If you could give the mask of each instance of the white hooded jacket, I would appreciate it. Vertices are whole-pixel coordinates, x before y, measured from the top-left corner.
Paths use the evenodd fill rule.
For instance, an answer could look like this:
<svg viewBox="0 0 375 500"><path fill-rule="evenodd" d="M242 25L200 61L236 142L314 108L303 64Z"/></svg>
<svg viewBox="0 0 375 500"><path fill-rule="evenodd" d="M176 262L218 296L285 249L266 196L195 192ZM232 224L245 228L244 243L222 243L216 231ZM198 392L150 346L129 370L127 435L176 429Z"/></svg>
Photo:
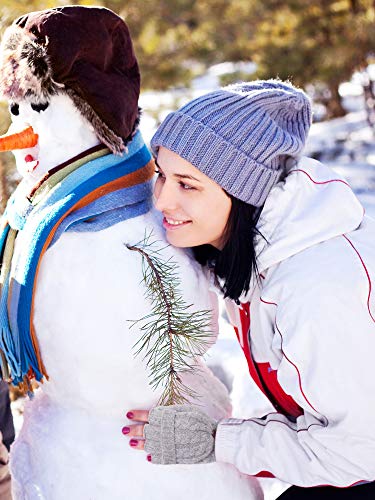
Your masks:
<svg viewBox="0 0 375 500"><path fill-rule="evenodd" d="M257 365L268 363L282 389L302 409L296 419L278 411L261 418L229 419L219 422L216 438L216 460L234 464L242 473L272 475L291 484L307 487L326 485L345 487L364 481L375 481L375 377L374 370L375 346L375 221L364 215L364 210L347 183L327 167L312 159L303 158L289 172L286 178L271 190L262 213L259 228L268 243L261 239L257 243L260 283L253 285L239 308L233 301L227 300L227 309L232 324L238 328L251 353L247 353ZM241 316L246 306L249 311L250 327L246 332Z"/></svg>

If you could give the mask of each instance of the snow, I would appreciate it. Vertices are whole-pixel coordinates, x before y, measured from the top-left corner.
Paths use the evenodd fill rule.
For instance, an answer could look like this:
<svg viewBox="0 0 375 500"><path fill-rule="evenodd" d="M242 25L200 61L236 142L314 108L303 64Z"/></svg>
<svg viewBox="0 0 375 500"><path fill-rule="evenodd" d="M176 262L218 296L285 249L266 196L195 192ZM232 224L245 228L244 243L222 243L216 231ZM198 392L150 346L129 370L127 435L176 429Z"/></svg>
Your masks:
<svg viewBox="0 0 375 500"><path fill-rule="evenodd" d="M157 483L158 487L152 498L158 500L178 493L179 498L188 500L199 490L202 499L226 499L231 493L238 499L259 499L256 483L226 464L207 464L198 469L194 466L165 468L148 463L144 453L135 453L121 434L121 428L128 423L124 415L132 408L149 408L155 405L161 392L154 393L148 385L147 370L141 357L134 358L132 347L140 333L138 328L129 329L128 318L143 318L149 312L149 303L144 300L144 290L141 281L141 260L135 252L125 255L124 242L133 244L142 239L145 229L153 229L157 238L163 237L152 212L142 216L124 221L99 233L65 233L46 254L43 260L35 300L35 325L45 364L50 377L33 401L26 405L25 423L12 449L11 470L23 490L32 497L37 488L42 492L43 498L56 500L90 498L98 500L123 498L125 491L131 498L141 499L149 497L146 493ZM216 419L225 418L230 410L228 398L223 386L202 366L200 375L191 376L187 384L198 392L201 398L198 402L209 415ZM162 252L165 258L171 257L180 267L185 300L195 304L193 308L206 309L211 305L202 273L193 270L185 253L168 247ZM59 304L51 317L50 313L52 304ZM116 272L108 272L108 261ZM95 482L90 479L95 468ZM53 285L59 280L59 288Z"/></svg>
<svg viewBox="0 0 375 500"><path fill-rule="evenodd" d="M192 82L192 89L203 91L202 90L208 91L220 86L222 77L238 72L249 75L253 74L257 70L257 65L253 62L240 61L238 62L224 62L211 66L203 75L195 77Z"/></svg>

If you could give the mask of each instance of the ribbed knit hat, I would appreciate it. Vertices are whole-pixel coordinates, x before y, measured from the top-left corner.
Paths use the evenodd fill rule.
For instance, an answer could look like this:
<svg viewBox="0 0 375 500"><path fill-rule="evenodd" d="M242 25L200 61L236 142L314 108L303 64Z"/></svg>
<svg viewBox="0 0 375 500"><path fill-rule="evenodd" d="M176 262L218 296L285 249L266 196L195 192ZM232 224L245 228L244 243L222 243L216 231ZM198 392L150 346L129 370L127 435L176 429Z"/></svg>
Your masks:
<svg viewBox="0 0 375 500"><path fill-rule="evenodd" d="M138 100L140 88L140 74L128 27L120 17L109 9L98 7L74 6L59 7L30 13L17 19L5 32L1 43L0 60L0 94L11 101L25 100L35 104L46 103L53 94L66 93L73 101L80 112L92 125L99 139L115 153L121 153L130 139L139 118Z"/></svg>
<svg viewBox="0 0 375 500"><path fill-rule="evenodd" d="M158 129L151 141L152 150L156 155L160 145L174 152L189 162L217 183L230 194L254 206L262 206L272 186L278 181L286 158L299 156L303 148L311 123L311 104L306 94L289 83L276 80L260 80L228 86L196 98L175 112L170 113Z"/></svg>

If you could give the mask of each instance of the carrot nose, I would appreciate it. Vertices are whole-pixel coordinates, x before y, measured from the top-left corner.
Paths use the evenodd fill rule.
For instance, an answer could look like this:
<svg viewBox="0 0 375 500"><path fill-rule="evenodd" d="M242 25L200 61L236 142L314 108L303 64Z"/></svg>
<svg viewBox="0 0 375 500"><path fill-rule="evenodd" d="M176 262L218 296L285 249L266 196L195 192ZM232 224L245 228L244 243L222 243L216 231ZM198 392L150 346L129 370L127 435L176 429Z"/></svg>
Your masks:
<svg viewBox="0 0 375 500"><path fill-rule="evenodd" d="M16 133L6 134L0 137L0 151L10 151L18 149L24 149L33 147L37 144L38 140L38 134L35 134L32 127L28 125L28 127L21 131Z"/></svg>

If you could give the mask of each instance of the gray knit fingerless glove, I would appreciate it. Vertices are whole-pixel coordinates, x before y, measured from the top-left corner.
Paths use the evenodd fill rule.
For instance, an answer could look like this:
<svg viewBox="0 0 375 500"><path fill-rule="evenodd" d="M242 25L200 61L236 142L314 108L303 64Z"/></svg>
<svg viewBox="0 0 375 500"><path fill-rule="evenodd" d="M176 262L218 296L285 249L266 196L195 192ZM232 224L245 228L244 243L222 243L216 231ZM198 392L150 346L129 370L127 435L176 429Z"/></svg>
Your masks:
<svg viewBox="0 0 375 500"><path fill-rule="evenodd" d="M166 464L190 464L205 463L215 461L214 446L217 423L196 407L185 405L175 405L173 406L161 406L153 408L149 414L149 423L144 426L145 450L151 455L153 463Z"/></svg>

